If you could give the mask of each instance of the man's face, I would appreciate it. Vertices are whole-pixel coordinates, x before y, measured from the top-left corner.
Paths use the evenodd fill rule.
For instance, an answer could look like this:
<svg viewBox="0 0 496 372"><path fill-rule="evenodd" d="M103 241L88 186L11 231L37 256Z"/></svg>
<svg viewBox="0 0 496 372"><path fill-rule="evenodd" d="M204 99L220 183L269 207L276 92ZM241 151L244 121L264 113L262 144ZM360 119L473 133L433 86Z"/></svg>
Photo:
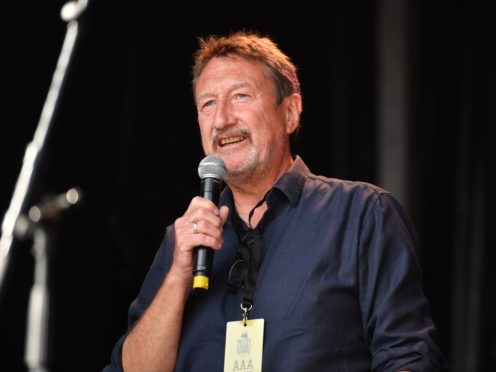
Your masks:
<svg viewBox="0 0 496 372"><path fill-rule="evenodd" d="M204 151L208 155L214 153L218 154L226 164L229 176L232 180L237 177L270 172L285 156L289 155L288 127L286 123L285 103L277 105L274 84L261 65L248 61L236 56L213 58L205 67L198 80L195 93L197 103L198 117Z"/></svg>

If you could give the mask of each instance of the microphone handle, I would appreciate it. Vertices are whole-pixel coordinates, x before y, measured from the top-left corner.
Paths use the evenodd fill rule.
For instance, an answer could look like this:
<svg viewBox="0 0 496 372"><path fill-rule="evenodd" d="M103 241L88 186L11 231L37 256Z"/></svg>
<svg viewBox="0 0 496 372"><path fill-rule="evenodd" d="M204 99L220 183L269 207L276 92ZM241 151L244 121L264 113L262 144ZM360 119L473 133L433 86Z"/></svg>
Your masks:
<svg viewBox="0 0 496 372"><path fill-rule="evenodd" d="M219 204L222 182L220 179L212 177L208 177L201 180L201 186L200 195L205 198L213 202L216 206Z"/></svg>
<svg viewBox="0 0 496 372"><path fill-rule="evenodd" d="M208 290L209 284L209 280L213 263L213 250L208 247L200 246L196 248L195 247L193 269L193 289L199 289ZM200 196L212 201L215 205L219 204L222 182L219 178L208 177L201 180L201 185Z"/></svg>

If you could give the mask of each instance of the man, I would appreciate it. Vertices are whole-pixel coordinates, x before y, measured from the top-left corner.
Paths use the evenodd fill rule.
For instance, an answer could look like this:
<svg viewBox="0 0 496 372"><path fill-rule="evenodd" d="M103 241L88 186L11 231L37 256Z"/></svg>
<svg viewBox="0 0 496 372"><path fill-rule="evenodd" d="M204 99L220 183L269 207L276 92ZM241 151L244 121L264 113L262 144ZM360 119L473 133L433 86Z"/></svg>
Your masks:
<svg viewBox="0 0 496 372"><path fill-rule="evenodd" d="M202 40L193 66L193 86L203 147L206 154L218 154L227 166L227 186L221 197L220 208L204 198L194 197L184 214L168 227L165 238L138 296L130 309L130 330L114 348L111 365L105 371L224 371L225 345L236 341L226 338L226 322L240 323L240 319L263 319L263 371L437 371L445 362L433 340L434 326L422 290L421 275L415 254L416 239L413 226L402 208L389 193L369 184L343 181L312 175L300 157L291 157L289 137L299 128L302 101L295 67L269 38L240 32L226 37L212 37ZM207 292L192 290L192 265L194 248L204 246L216 250L210 287ZM235 262L244 262L248 272L236 278ZM242 370L241 365L226 369Z"/></svg>

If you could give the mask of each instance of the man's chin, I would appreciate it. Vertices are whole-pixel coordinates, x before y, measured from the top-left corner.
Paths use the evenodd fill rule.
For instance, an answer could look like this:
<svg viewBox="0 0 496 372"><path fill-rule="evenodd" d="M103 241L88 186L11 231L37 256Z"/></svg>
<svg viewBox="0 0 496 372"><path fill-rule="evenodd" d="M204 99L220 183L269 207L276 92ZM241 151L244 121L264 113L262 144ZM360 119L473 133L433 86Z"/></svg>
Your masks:
<svg viewBox="0 0 496 372"><path fill-rule="evenodd" d="M224 160L226 164L227 171L227 175L228 179L235 180L239 180L248 175L252 174L256 166L254 162L246 162L248 161L241 162L237 162L226 160Z"/></svg>

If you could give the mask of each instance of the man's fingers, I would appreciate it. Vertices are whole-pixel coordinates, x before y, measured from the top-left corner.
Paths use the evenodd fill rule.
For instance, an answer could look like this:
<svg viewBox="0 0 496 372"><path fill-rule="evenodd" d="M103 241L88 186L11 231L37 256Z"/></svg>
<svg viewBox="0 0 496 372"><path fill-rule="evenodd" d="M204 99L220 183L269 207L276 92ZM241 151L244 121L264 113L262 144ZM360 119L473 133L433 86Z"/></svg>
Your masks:
<svg viewBox="0 0 496 372"><path fill-rule="evenodd" d="M199 196L195 196L192 200L186 212L185 211L185 215L197 209L201 209L208 210L217 215L219 214L219 212L217 206L211 201L205 198Z"/></svg>
<svg viewBox="0 0 496 372"><path fill-rule="evenodd" d="M176 249L183 253L191 254L195 247L200 246L210 247L217 250L222 246L223 242L222 232L224 224L228 217L229 211L228 207L222 206L219 210L212 202L207 199L199 197L195 197L191 202L185 214L175 221L176 241Z"/></svg>
<svg viewBox="0 0 496 372"><path fill-rule="evenodd" d="M218 208L214 211L207 209L202 208L198 208L188 212L184 216L186 224L190 224L188 228L192 229L193 223L198 223L203 221L216 227L219 228L223 225L225 221L223 221Z"/></svg>
<svg viewBox="0 0 496 372"><path fill-rule="evenodd" d="M202 246L211 248L217 250L221 248L223 241L223 240L221 236L215 237L209 235L203 234L198 234L198 236L194 238L195 243L194 247Z"/></svg>
<svg viewBox="0 0 496 372"><path fill-rule="evenodd" d="M195 235L198 234L203 234L207 235L212 236L220 235L222 232L222 227L219 218L219 223L213 224L206 220L197 220L197 221L190 224L191 234Z"/></svg>

